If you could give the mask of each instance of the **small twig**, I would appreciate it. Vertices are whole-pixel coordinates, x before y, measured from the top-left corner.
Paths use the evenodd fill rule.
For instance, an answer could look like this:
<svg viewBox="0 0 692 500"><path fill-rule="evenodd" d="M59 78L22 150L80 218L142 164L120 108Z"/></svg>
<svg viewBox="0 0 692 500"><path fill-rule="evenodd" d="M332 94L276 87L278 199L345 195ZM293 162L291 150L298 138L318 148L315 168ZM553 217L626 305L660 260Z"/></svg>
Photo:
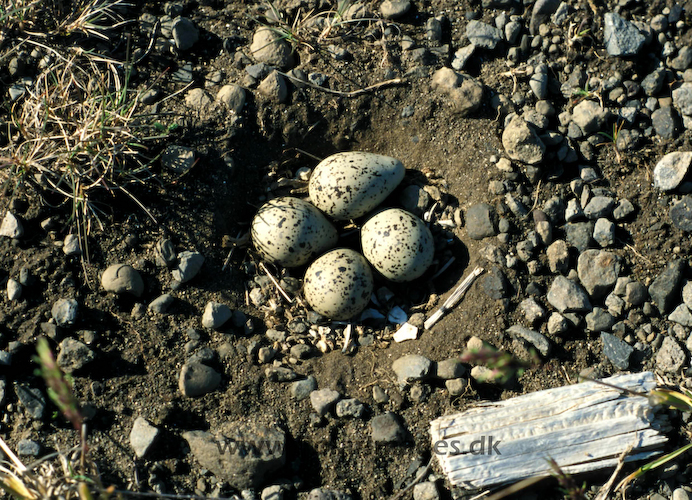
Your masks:
<svg viewBox="0 0 692 500"><path fill-rule="evenodd" d="M594 500L605 500L610 497L610 493L614 484L616 479L625 463L625 460L634 447L634 445L630 445L627 449L623 451L618 460L618 463L609 480L600 488L598 493Z"/></svg>
<svg viewBox="0 0 692 500"><path fill-rule="evenodd" d="M462 281L462 282L454 291L438 310L425 321L424 328L427 330L431 328L450 310L460 301L465 293L470 287L474 281L484 270L481 266L475 268L473 272Z"/></svg>
<svg viewBox="0 0 692 500"><path fill-rule="evenodd" d="M534 198L534 202L530 211L529 210L529 214L534 211L537 206L539 199L540 192L542 181L542 179L540 179L537 185L536 189L536 193Z"/></svg>
<svg viewBox="0 0 692 500"><path fill-rule="evenodd" d="M347 97L355 97L387 86L398 85L404 83L403 79L399 78L388 80L371 85L370 86L353 91L347 92L330 89L313 84L311 82L297 78L286 73L278 72L281 75L293 81L327 93Z"/></svg>
<svg viewBox="0 0 692 500"><path fill-rule="evenodd" d="M276 279L270 272L262 262L260 264L261 269L265 272L275 286L286 301L292 304L294 300L285 292Z"/></svg>

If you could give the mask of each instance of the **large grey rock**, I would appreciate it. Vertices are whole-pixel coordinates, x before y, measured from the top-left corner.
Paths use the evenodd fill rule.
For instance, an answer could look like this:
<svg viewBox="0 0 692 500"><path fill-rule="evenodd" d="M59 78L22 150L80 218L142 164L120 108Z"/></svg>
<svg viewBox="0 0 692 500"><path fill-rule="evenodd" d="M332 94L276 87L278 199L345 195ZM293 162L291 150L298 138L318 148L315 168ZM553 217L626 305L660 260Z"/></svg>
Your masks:
<svg viewBox="0 0 692 500"><path fill-rule="evenodd" d="M151 448L154 445L160 434L160 430L151 424L144 418L140 416L135 419L135 420L129 436L130 445L133 449L137 458L143 458L150 453Z"/></svg>
<svg viewBox="0 0 692 500"><path fill-rule="evenodd" d="M674 338L666 336L656 356L656 365L659 370L665 373L679 373L686 361L686 355L683 349L680 345Z"/></svg>
<svg viewBox="0 0 692 500"><path fill-rule="evenodd" d="M33 419L38 420L42 419L45 413L46 407L46 400L40 389L27 386L29 385L15 383L15 392L19 401Z"/></svg>
<svg viewBox="0 0 692 500"><path fill-rule="evenodd" d="M59 367L66 373L72 373L82 368L93 361L96 357L94 352L85 344L72 338L68 337L63 340L60 344L56 361Z"/></svg>
<svg viewBox="0 0 692 500"><path fill-rule="evenodd" d="M557 240L551 243L546 252L551 273L559 273L566 274L569 270L569 248L567 244L564 240Z"/></svg>
<svg viewBox="0 0 692 500"><path fill-rule="evenodd" d="M670 191L676 189L682 182L689 171L692 164L692 152L673 152L665 155L656 165L653 172L654 182L654 187L663 191Z"/></svg>
<svg viewBox="0 0 692 500"><path fill-rule="evenodd" d="M651 121L657 135L658 135L664 139L671 140L676 138L679 134L681 127L680 118L676 110L671 106L656 109L651 116Z"/></svg>
<svg viewBox="0 0 692 500"><path fill-rule="evenodd" d="M405 355L394 361L392 365L392 369L397 376L399 383L403 385L419 380L424 379L430 375L432 367L432 361L425 357L420 355Z"/></svg>
<svg viewBox="0 0 692 500"><path fill-rule="evenodd" d="M293 382L290 386L290 394L295 400L300 401L309 397L311 393L317 389L317 384L316 380L314 376L310 375L306 379Z"/></svg>
<svg viewBox="0 0 692 500"><path fill-rule="evenodd" d="M531 126L529 126L525 120L519 116L515 116L511 120L503 132L502 137L502 144L510 158L527 164L534 165L540 163L543 159L546 149L545 145Z"/></svg>
<svg viewBox="0 0 692 500"><path fill-rule="evenodd" d="M478 109L482 105L483 91L483 85L469 75L458 73L449 68L443 67L434 73L431 80L431 88L435 91L448 97L450 105L455 113L462 117L469 115Z"/></svg>
<svg viewBox="0 0 692 500"><path fill-rule="evenodd" d="M609 196L593 196L584 208L584 215L589 219L594 220L611 216L615 205L615 200Z"/></svg>
<svg viewBox="0 0 692 500"><path fill-rule="evenodd" d="M677 306L671 313L668 317L669 320L687 327L692 327L692 313L686 304L683 303Z"/></svg>
<svg viewBox="0 0 692 500"><path fill-rule="evenodd" d="M221 375L212 368L199 362L191 362L184 364L181 370L178 383L179 389L184 396L189 397L197 397L214 391L219 385L221 381Z"/></svg>
<svg viewBox="0 0 692 500"><path fill-rule="evenodd" d="M204 258L200 253L191 251L183 251L178 256L179 261L177 269L172 270L172 275L174 280L181 283L184 283L191 280L199 273L204 262Z"/></svg>
<svg viewBox="0 0 692 500"><path fill-rule="evenodd" d="M616 57L623 56L632 56L637 55L644 45L646 38L637 28L634 24L624 19L618 14L614 12L607 12L604 17L604 41L608 55Z"/></svg>
<svg viewBox="0 0 692 500"><path fill-rule="evenodd" d="M538 332L527 328L521 325L514 325L505 331L517 338L522 340L536 348L544 357L549 355L551 346L549 340L544 336Z"/></svg>
<svg viewBox="0 0 692 500"><path fill-rule="evenodd" d="M546 298L550 304L561 313L570 312L582 312L591 310L591 305L587 293L581 286L574 282L563 276L558 276L553 280Z"/></svg>
<svg viewBox="0 0 692 500"><path fill-rule="evenodd" d="M258 62L262 62L283 69L287 69L293 65L293 49L286 41L282 39L281 35L275 31L266 27L261 27L255 32L250 49L250 53Z"/></svg>
<svg viewBox="0 0 692 500"><path fill-rule="evenodd" d="M692 232L692 197L685 195L679 201L672 206L669 213L673 225L679 229L686 232Z"/></svg>
<svg viewBox="0 0 692 500"><path fill-rule="evenodd" d="M679 110L682 115L692 116L692 82L684 82L677 88L672 91L673 105Z"/></svg>
<svg viewBox="0 0 692 500"><path fill-rule="evenodd" d="M177 17L173 22L171 32L177 48L184 51L190 49L199 39L199 31L192 21L189 19L181 17Z"/></svg>
<svg viewBox="0 0 692 500"><path fill-rule="evenodd" d="M537 34L540 25L547 21L552 14L557 10L561 3L561 0L538 0L533 6L529 27L531 35Z"/></svg>
<svg viewBox="0 0 692 500"><path fill-rule="evenodd" d="M403 443L408 438L408 433L400 421L399 417L395 414L391 412L387 412L374 418L370 421L373 442L376 444L380 443L384 444L399 443Z"/></svg>
<svg viewBox="0 0 692 500"><path fill-rule="evenodd" d="M491 50L495 48L503 39L503 34L501 30L495 27L477 20L470 20L466 27L466 35L469 40L474 46Z"/></svg>
<svg viewBox="0 0 692 500"><path fill-rule="evenodd" d="M590 296L596 299L603 297L614 287L620 272L622 266L620 257L611 252L600 250L586 250L578 257L577 269L580 281Z"/></svg>
<svg viewBox="0 0 692 500"><path fill-rule="evenodd" d="M676 302L682 281L684 272L687 266L685 260L679 259L668 263L666 267L656 279L650 285L648 291L652 300L662 314L668 313Z"/></svg>
<svg viewBox="0 0 692 500"><path fill-rule="evenodd" d="M602 108L597 102L589 100L583 100L575 106L572 112L572 121L577 124L584 133L589 134L597 132L602 128L609 115L608 111Z"/></svg>
<svg viewBox="0 0 692 500"><path fill-rule="evenodd" d="M565 224L564 228L566 240L580 252L582 252L589 248L592 243L592 237L595 224L592 220L588 222L574 222Z"/></svg>
<svg viewBox="0 0 692 500"><path fill-rule="evenodd" d="M11 238L21 238L24 234L24 229L22 224L18 218L15 215L8 211L5 215L0 226L0 236L5 236Z"/></svg>
<svg viewBox="0 0 692 500"><path fill-rule="evenodd" d="M488 237L494 236L496 233L494 218L495 218L495 212L493 207L486 203L480 203L470 207L467 211L465 218L467 233L470 238L478 240Z"/></svg>
<svg viewBox="0 0 692 500"><path fill-rule="evenodd" d="M321 417L325 416L341 397L339 392L331 389L325 388L326 389L316 390L310 393L310 397L311 403L317 414Z"/></svg>
<svg viewBox="0 0 692 500"><path fill-rule="evenodd" d="M232 311L227 305L212 301L206 304L202 319L202 324L205 328L216 329L220 327L232 318Z"/></svg>
<svg viewBox="0 0 692 500"><path fill-rule="evenodd" d="M450 358L439 362L438 361L435 374L437 378L444 380L456 379L465 375L466 369L463 363L458 358Z"/></svg>
<svg viewBox="0 0 692 500"><path fill-rule="evenodd" d="M587 314L585 318L587 331L596 332L608 331L615 323L615 318L610 313L603 309L596 306L592 311Z"/></svg>
<svg viewBox="0 0 692 500"><path fill-rule="evenodd" d="M238 490L260 487L270 479L269 475L284 465L286 460L286 437L283 431L276 426L267 426L250 421L240 422L224 426L224 429L212 433L198 430L183 433L183 437L188 443L192 453L201 466L209 470L220 480L225 481Z"/></svg>
<svg viewBox="0 0 692 500"><path fill-rule="evenodd" d="M136 297L140 297L144 290L144 283L140 274L132 267L126 264L115 264L108 267L104 272L101 278L102 287L107 291L119 294L128 293Z"/></svg>
<svg viewBox="0 0 692 500"><path fill-rule="evenodd" d="M51 311L52 318L54 319L56 324L61 327L72 326L76 320L78 312L78 302L74 299L58 299L53 305Z"/></svg>
<svg viewBox="0 0 692 500"><path fill-rule="evenodd" d="M220 89L216 96L216 100L225 104L231 112L237 115L241 114L246 101L246 97L245 90L240 86L233 84L227 84Z"/></svg>
<svg viewBox="0 0 692 500"><path fill-rule="evenodd" d="M259 94L276 103L284 103L288 97L288 87L283 76L276 71L273 71L264 78L258 87Z"/></svg>
<svg viewBox="0 0 692 500"><path fill-rule="evenodd" d="M632 346L629 345L615 336L605 332L601 332L601 339L603 343L603 353L611 362L615 367L621 370L625 370L629 367L630 357L634 350Z"/></svg>

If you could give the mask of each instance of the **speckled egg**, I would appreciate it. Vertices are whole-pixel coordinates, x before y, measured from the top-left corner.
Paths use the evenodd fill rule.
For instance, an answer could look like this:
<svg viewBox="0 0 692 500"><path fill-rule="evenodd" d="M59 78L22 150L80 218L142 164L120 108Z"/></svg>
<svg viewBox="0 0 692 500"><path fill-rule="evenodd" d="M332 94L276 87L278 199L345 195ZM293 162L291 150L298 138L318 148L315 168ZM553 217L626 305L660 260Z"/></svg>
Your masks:
<svg viewBox="0 0 692 500"><path fill-rule="evenodd" d="M309 182L309 195L313 204L328 215L337 220L347 220L356 218L366 214L383 202L394 190L404 178L405 168L399 160L391 157L365 152L341 152L326 158L315 167Z"/></svg>
<svg viewBox="0 0 692 500"><path fill-rule="evenodd" d="M304 265L325 251L336 245L338 238L338 234L335 228L320 211L311 204L301 199L289 197L282 197L267 202L262 206L253 219L251 229L253 245L264 259L285 267L294 267Z"/></svg>
<svg viewBox="0 0 692 500"><path fill-rule="evenodd" d="M404 210L397 208L391 208L377 213L364 224L361 229L361 241L363 253L372 266L384 276L389 279L396 282L405 282L413 280L421 276L432 263L434 255L434 244L432 234L420 218Z"/></svg>
<svg viewBox="0 0 692 500"><path fill-rule="evenodd" d="M327 252L312 263L307 270L304 279L304 295L311 307L320 314L333 320L347 320L362 312L369 303L373 288L373 277L369 264L361 254L351 249L338 248Z"/></svg>

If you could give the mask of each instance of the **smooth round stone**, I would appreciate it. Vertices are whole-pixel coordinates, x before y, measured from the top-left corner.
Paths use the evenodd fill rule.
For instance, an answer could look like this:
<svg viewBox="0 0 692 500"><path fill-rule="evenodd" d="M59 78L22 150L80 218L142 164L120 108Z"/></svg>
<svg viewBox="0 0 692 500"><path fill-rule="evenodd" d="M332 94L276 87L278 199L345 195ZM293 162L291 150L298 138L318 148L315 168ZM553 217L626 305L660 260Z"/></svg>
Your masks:
<svg viewBox="0 0 692 500"><path fill-rule="evenodd" d="M144 284L140 274L133 268L126 264L114 264L107 268L104 272L101 279L102 285L105 290L119 294L128 293L140 298L144 290Z"/></svg>
<svg viewBox="0 0 692 500"><path fill-rule="evenodd" d="M411 2L408 0L385 0L380 7L380 11L384 18L395 19L404 16L410 10L411 6Z"/></svg>
<svg viewBox="0 0 692 500"><path fill-rule="evenodd" d="M182 394L187 397L197 397L214 391L219 385L221 381L221 375L212 368L202 364L193 362L185 364L180 372L179 383L179 388Z"/></svg>

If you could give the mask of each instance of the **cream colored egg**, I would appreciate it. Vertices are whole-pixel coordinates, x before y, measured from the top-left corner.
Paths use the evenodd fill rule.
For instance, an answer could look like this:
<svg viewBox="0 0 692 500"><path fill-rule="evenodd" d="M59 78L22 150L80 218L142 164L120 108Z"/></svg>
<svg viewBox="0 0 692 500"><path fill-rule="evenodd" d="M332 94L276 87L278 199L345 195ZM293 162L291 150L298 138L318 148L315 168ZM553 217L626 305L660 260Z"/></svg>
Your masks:
<svg viewBox="0 0 692 500"><path fill-rule="evenodd" d="M359 253L350 249L339 248L329 251L320 257L307 269L304 279L304 296L312 308L320 314L333 320L348 320L361 313L369 303L373 288L373 279L372 272L365 258Z"/></svg>
<svg viewBox="0 0 692 500"><path fill-rule="evenodd" d="M432 234L420 218L404 210L397 208L391 208L382 211L375 215L366 222L361 229L361 242L364 255L373 267L388 279L397 282L405 282L413 280L423 275L433 261L434 253L434 244Z"/></svg>
<svg viewBox="0 0 692 500"><path fill-rule="evenodd" d="M335 228L320 211L311 204L301 199L289 197L282 197L267 202L262 206L253 219L251 229L251 234L254 247L264 259L285 267L294 267L306 264L322 253L336 245L338 238L338 234Z"/></svg>
<svg viewBox="0 0 692 500"><path fill-rule="evenodd" d="M313 204L329 216L337 220L347 220L357 218L366 214L375 208L389 196L404 178L405 168L399 160L391 157L365 152L341 152L326 158L315 167L309 182L309 195Z"/></svg>

